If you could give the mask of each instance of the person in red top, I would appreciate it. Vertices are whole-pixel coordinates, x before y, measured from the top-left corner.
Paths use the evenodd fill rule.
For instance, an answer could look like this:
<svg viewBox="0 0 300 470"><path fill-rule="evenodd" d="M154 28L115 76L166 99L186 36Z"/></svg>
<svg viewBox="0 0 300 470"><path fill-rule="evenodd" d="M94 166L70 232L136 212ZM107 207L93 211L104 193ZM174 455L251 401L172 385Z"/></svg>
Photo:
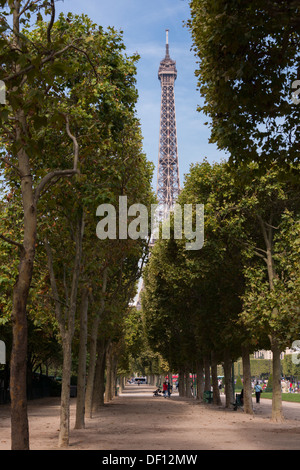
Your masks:
<svg viewBox="0 0 300 470"><path fill-rule="evenodd" d="M163 383L163 394L166 399L168 388L166 381Z"/></svg>

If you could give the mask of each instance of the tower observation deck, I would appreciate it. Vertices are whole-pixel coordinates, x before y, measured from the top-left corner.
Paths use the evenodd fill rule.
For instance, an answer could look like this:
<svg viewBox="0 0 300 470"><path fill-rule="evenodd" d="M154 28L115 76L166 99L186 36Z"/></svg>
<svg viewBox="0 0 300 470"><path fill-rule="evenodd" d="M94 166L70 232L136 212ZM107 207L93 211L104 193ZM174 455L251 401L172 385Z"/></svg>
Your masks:
<svg viewBox="0 0 300 470"><path fill-rule="evenodd" d="M161 220L165 219L173 208L180 191L179 165L178 158L177 132L176 123L175 100L174 88L177 75L176 62L170 58L169 43L169 30L166 30L166 52L165 57L160 63L158 74L158 78L161 83L161 105L160 128L159 145L158 168L157 195L160 213L159 217Z"/></svg>

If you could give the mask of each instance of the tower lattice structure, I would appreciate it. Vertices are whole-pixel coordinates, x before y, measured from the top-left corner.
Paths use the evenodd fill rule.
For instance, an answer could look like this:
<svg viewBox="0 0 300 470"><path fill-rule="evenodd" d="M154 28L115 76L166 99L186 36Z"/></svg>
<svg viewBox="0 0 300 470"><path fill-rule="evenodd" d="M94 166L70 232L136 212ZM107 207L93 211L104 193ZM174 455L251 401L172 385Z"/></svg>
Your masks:
<svg viewBox="0 0 300 470"><path fill-rule="evenodd" d="M166 53L165 57L160 63L158 74L158 78L161 83L161 107L160 128L159 145L158 168L157 197L159 204L159 218L164 220L173 208L180 191L180 184L178 154L177 134L175 104L175 96L174 89L177 76L176 62L171 59L169 49L169 30L166 30Z"/></svg>
<svg viewBox="0 0 300 470"><path fill-rule="evenodd" d="M169 30L166 30L166 52L165 57L160 63L158 74L158 78L161 83L161 109L160 126L159 147L158 168L157 197L159 206L156 215L156 222L163 222L168 216L173 209L180 191L180 184L178 154L175 102L175 96L174 89L177 76L176 62L171 59L169 51ZM143 280L140 286L136 304L137 309L141 309L141 293L144 289ZM155 222L154 232L151 237L150 246L154 245L157 234L157 225Z"/></svg>

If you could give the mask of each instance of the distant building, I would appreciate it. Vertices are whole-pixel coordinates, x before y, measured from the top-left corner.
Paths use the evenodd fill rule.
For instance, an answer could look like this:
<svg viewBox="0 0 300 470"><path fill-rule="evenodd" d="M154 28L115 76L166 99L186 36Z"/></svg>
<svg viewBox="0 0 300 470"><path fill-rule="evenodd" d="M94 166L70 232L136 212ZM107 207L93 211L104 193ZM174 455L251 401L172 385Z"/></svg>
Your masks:
<svg viewBox="0 0 300 470"><path fill-rule="evenodd" d="M273 356L272 351L268 350L261 350L254 352L254 359L263 359L272 360ZM281 353L280 359L282 360L284 357L286 355L295 353L296 352L292 350L287 348L284 352Z"/></svg>

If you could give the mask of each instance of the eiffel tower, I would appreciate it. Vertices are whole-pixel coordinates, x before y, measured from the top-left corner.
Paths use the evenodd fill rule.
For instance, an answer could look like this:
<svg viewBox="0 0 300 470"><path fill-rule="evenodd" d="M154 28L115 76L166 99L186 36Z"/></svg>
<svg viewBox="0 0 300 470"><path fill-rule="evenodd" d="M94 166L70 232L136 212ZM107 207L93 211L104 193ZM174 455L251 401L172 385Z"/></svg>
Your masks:
<svg viewBox="0 0 300 470"><path fill-rule="evenodd" d="M169 213L173 208L180 191L180 185L177 138L175 103L175 98L174 89L177 76L176 62L171 59L169 47L169 30L166 30L166 52L165 57L160 63L158 74L158 78L161 83L161 107L160 126L157 187L157 197L159 205L159 213L158 217L160 221L166 219Z"/></svg>
<svg viewBox="0 0 300 470"><path fill-rule="evenodd" d="M156 193L158 201L158 208L156 212L156 221L154 229L150 242L150 247L154 245L157 232L157 224L167 219L169 214L173 209L180 191L180 185L177 136L174 87L177 76L176 62L171 59L169 48L169 30L166 30L166 52L165 57L160 63L158 74L158 78L161 83L161 107L160 126L157 187ZM141 283L136 306L139 310L141 307L141 300L140 296L143 289L143 283Z"/></svg>

